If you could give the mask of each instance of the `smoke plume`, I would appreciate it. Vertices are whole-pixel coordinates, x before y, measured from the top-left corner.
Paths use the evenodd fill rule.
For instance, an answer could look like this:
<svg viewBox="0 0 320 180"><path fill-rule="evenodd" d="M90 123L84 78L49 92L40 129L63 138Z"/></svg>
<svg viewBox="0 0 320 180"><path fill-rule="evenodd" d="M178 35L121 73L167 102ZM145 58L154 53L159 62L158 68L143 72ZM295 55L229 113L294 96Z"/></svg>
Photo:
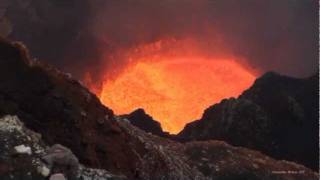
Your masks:
<svg viewBox="0 0 320 180"><path fill-rule="evenodd" d="M99 78L99 72L104 72L127 64L126 58L115 58L122 52L140 45L151 43L163 39L171 38L179 40L192 39L202 51L210 56L218 56L222 54L229 54L243 58L246 65L260 73L271 70L285 74L300 77L307 76L317 71L318 54L318 1L314 0L214 0L82 0L0 0L0 22L6 22L6 29L10 29L10 33L5 32L9 38L25 42L31 50L33 55L49 62L66 71L70 72L81 79L89 68Z"/></svg>

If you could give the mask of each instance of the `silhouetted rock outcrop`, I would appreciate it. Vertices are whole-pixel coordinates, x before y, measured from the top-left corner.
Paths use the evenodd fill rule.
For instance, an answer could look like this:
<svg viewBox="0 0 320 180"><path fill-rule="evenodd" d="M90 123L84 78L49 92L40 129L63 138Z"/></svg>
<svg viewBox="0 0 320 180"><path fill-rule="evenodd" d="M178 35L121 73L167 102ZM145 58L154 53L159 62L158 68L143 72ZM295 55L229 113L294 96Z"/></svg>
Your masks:
<svg viewBox="0 0 320 180"><path fill-rule="evenodd" d="M150 115L146 114L144 110L142 109L138 109L127 115L123 115L123 117L128 119L132 125L136 126L145 131L149 133L163 137L168 137L171 135L168 133L163 131L159 122L154 120Z"/></svg>
<svg viewBox="0 0 320 180"><path fill-rule="evenodd" d="M129 176L133 174L138 159L137 152L128 146L127 141L128 137L127 133L121 130L114 119L113 112L109 109L101 104L98 98L81 85L81 83L73 79L67 74L63 74L54 68L31 59L23 45L19 44L12 44L1 40L0 48L0 116L8 114L16 115L21 118L27 127L41 134L44 140L48 145L61 144L71 149L81 162L96 168L104 168L114 172L121 173Z"/></svg>
<svg viewBox="0 0 320 180"><path fill-rule="evenodd" d="M233 98L223 100L219 103L212 106L206 109L201 119L187 124L183 130L179 133L178 138L183 141L198 140L208 140L210 139L223 140L233 145L242 146L258 150L262 152L278 159L285 159L301 163L317 171L319 162L318 137L318 86L319 80L317 75L304 79L293 78L269 72L256 80L252 87L247 90L237 99Z"/></svg>
<svg viewBox="0 0 320 180"><path fill-rule="evenodd" d="M303 166L291 162L277 161L262 154L245 148L236 148L221 141L192 142L184 144L153 135L134 126L121 117L114 116L111 110L101 104L99 100L78 82L66 75L49 66L44 65L31 59L23 45L0 40L0 116L15 115L25 124L27 133L19 133L19 129L10 131L10 126L6 125L6 118L0 118L0 130L1 134L0 143L5 145L0 147L0 179L31 179L41 179L50 173L50 167L41 169L36 172L38 166L32 163L41 160L37 154L52 152L42 150L47 146L58 144L64 146L68 155L72 152L75 156L71 155L72 165L77 164L76 157L86 168L79 167L81 177L89 179L98 175L106 178L113 174L118 174L117 178L127 177L129 179L166 179L170 180L181 179L248 179L264 179L269 180L278 179L283 180L318 179L318 174ZM57 163L53 163L58 171L52 175L56 178L66 176ZM8 153L15 149L22 155L12 156ZM86 167L100 168L105 170L94 170ZM40 142L42 148L36 148ZM62 165L71 163L62 161ZM28 135L28 131L36 132Z"/></svg>

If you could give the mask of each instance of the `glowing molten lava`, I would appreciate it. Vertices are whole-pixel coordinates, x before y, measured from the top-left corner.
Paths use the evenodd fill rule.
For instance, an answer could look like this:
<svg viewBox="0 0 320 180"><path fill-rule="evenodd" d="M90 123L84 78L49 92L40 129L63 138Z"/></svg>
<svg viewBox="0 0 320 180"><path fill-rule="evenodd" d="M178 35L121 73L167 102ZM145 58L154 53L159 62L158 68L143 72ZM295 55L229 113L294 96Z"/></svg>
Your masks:
<svg viewBox="0 0 320 180"><path fill-rule="evenodd" d="M164 56L158 56L154 60L150 61L142 58L128 65L115 79L104 81L100 97L101 101L107 106L113 109L116 114L124 114L129 113L137 108L141 107L156 120L160 121L163 129L172 133L178 133L184 126L187 123L200 118L205 109L225 98L233 96L238 96L242 91L250 86L256 77L249 72L235 61L231 59L210 59L205 57L179 56L172 56L168 57Z"/></svg>

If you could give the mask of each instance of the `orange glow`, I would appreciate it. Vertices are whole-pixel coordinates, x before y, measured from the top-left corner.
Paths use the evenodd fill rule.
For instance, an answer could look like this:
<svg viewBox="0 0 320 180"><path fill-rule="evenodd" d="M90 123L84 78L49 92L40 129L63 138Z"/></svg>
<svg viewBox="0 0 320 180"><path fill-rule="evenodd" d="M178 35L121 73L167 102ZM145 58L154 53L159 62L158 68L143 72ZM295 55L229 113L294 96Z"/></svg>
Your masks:
<svg viewBox="0 0 320 180"><path fill-rule="evenodd" d="M254 76L232 60L213 60L193 58L176 58L178 59L161 60L154 62L147 62L140 61L127 67L118 77L113 80L108 80L104 82L100 97L103 103L114 110L118 114L130 113L137 108L141 107L156 120L160 121L163 129L172 133L178 133L184 126L187 123L200 118L204 110L211 105L218 102L224 98L239 95L242 91L250 86L255 78Z"/></svg>
<svg viewBox="0 0 320 180"><path fill-rule="evenodd" d="M125 54L125 58L128 60L123 69L111 78L106 74L106 78L102 83L102 87L99 91L92 86L92 81L87 82L90 89L97 93L103 104L113 109L116 114L127 114L138 108L142 108L156 120L160 122L164 130L173 133L177 133L182 130L185 124L200 118L205 109L225 98L238 96L240 93L251 85L256 77L248 70L238 63L237 59L231 58L213 58L209 56L201 55L201 52L196 50L195 46L185 45L191 43L183 43L177 45L176 41L161 41L133 49ZM89 75L86 81L90 80Z"/></svg>

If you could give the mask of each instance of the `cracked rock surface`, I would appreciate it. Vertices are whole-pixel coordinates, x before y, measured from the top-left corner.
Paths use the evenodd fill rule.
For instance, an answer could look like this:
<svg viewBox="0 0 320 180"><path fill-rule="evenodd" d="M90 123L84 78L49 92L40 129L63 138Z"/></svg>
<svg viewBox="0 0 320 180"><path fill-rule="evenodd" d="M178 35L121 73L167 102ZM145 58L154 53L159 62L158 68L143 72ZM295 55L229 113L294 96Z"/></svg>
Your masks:
<svg viewBox="0 0 320 180"><path fill-rule="evenodd" d="M0 177L4 180L10 179L17 180L27 180L42 179L44 180L48 178L55 180L61 179L62 176L68 177L68 179L82 180L115 179L125 179L125 176L116 176L104 170L87 168L77 162L74 158L76 158L70 150L60 145L55 145L51 147L47 146L41 139L40 135L26 128L17 116L6 115L0 119L0 144L2 145L0 148ZM31 151L31 153L27 153L24 151L16 151L17 146L23 149L27 149ZM69 170L68 164L72 166L74 172L70 173L64 170ZM57 148L63 149L57 155L53 153L57 153Z"/></svg>

